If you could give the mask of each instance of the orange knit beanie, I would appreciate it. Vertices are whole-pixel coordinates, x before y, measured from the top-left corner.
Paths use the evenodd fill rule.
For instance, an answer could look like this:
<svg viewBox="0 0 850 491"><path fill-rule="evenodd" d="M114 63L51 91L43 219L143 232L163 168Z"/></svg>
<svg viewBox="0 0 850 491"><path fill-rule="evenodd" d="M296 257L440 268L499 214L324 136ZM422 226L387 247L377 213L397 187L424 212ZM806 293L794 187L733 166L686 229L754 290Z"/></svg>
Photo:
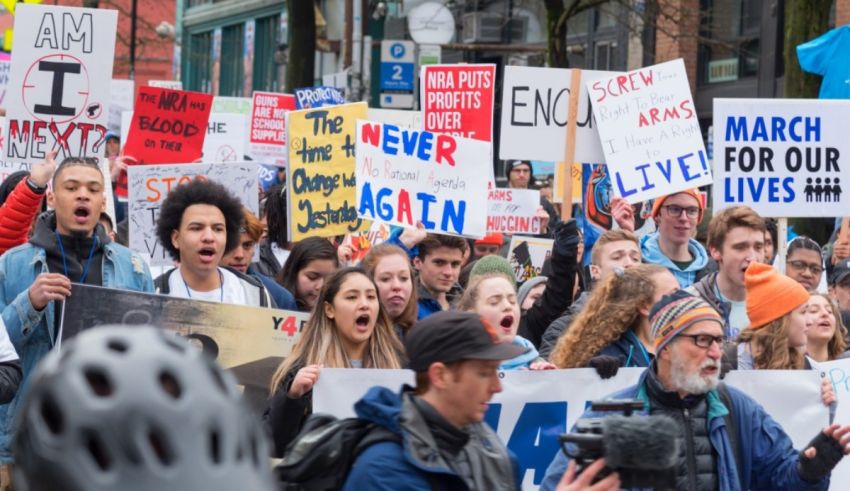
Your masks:
<svg viewBox="0 0 850 491"><path fill-rule="evenodd" d="M760 263L751 263L745 273L746 300L747 312L750 322L749 329L758 329L791 312L809 300L810 296L806 289L794 280L776 271L772 266Z"/></svg>
<svg viewBox="0 0 850 491"><path fill-rule="evenodd" d="M693 197L697 200L700 211L698 221L701 222L704 214L704 205L702 197L697 189L691 189L671 194L656 198L653 204L651 215L652 218L656 218L660 211L666 199L677 194L686 194Z"/></svg>

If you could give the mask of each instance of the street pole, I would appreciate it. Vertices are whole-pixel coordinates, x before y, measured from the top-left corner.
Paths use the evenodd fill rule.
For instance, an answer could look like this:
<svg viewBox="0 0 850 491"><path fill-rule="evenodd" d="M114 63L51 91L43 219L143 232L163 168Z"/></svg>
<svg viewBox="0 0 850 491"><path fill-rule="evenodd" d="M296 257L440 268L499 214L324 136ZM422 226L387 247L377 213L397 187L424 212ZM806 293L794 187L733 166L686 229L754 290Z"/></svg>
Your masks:
<svg viewBox="0 0 850 491"><path fill-rule="evenodd" d="M129 79L134 80L135 78L135 66L136 44L137 20L137 0L132 0L131 13L131 37L130 42L129 65Z"/></svg>

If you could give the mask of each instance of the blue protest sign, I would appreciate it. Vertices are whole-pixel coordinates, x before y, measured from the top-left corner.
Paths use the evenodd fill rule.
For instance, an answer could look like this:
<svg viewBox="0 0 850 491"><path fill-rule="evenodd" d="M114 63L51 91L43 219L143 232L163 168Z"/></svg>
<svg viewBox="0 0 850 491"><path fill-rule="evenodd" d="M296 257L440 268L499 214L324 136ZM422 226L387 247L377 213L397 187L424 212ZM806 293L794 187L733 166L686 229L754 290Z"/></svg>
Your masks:
<svg viewBox="0 0 850 491"><path fill-rule="evenodd" d="M343 94L338 88L321 86L319 87L311 87L295 89L296 105L296 109L308 109L336 105L345 103L345 99Z"/></svg>

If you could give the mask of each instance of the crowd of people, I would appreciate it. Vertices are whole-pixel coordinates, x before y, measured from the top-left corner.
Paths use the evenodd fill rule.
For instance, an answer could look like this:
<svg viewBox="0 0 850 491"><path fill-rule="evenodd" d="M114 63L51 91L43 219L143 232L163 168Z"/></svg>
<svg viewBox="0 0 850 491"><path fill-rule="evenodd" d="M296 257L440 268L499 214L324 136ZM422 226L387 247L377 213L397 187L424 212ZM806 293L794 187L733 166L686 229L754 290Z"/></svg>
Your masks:
<svg viewBox="0 0 850 491"><path fill-rule="evenodd" d="M114 225L105 213L105 178L121 191L126 162L114 148L111 176L104 176L95 159L69 158L56 165L54 153L28 173L13 174L0 185L0 306L4 328L0 330L0 479L8 489L11 467L26 489L48 489L81 463L40 475L39 464L58 448L39 443L41 423L57 434L78 420L63 416L67 392L86 389L120 391L121 374L94 376L72 356L48 357L57 343L62 301L72 294L72 283L163 294L187 299L309 312L296 345L270 377L267 407L262 419L275 458L285 456L312 415L312 390L325 368L412 369L416 383L398 392L376 387L354 406L359 417L385 427L399 437L373 445L357 456L345 489L519 489L521 480L512 455L483 420L489 399L502 389L498 371L593 367L603 379L615 376L620 367L646 367L638 384L614 396L644 401L644 413L669 415L681 430L682 445L675 465L676 489L826 490L831 470L850 449L850 427L829 426L798 453L781 427L747 394L725 386L720 379L729 370L775 369L810 370L825 362L849 356L846 321L850 307L850 238L837 233L825 248L806 236L796 237L780 255L776 224L743 205L715 211L709 220L702 196L695 189L655 199L651 214L657 231L637 237L634 208L616 197L609 206L616 227L603 233L593 244L585 244L575 218L563 217L544 197L538 214L553 245L542 275L520 284L507 255L508 238L498 232L477 240L431 233L421 227L396 230L357 262L339 237L311 237L296 243L288 242L285 184L264 192L259 218L219 183L198 179L174 188L162 204L155 234L175 264L154 277L144 258L127 247L126 216ZM620 489L617 473L594 482L605 462L598 462L581 472L560 452L549 468L541 489ZM110 449L113 468L134 452L106 439L83 449L105 473L102 447ZM507 185L518 188L530 186L531 164L519 160L507 166ZM186 388L193 369L158 381L167 392ZM830 384L821 385L821 402L833 408L837 400ZM706 243L696 240L697 225L708 220ZM63 373L62 366L84 372L80 380ZM52 359L50 368L36 369L42 359ZM78 346L103 339L88 335Z"/></svg>

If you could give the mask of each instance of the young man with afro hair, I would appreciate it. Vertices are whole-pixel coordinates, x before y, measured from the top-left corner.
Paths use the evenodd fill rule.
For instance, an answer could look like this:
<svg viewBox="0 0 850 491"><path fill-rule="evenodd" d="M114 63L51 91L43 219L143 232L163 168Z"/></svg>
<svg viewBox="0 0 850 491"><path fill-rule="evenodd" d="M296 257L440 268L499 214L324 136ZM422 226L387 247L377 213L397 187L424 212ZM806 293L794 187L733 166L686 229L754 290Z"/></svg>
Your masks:
<svg viewBox="0 0 850 491"><path fill-rule="evenodd" d="M219 266L222 256L237 246L240 238L243 220L242 203L223 186L212 181L197 179L181 185L169 193L162 205L157 225L157 237L164 248L179 265L155 279L156 292L178 297L224 303L266 307L276 307L263 284L257 279L226 266Z"/></svg>

